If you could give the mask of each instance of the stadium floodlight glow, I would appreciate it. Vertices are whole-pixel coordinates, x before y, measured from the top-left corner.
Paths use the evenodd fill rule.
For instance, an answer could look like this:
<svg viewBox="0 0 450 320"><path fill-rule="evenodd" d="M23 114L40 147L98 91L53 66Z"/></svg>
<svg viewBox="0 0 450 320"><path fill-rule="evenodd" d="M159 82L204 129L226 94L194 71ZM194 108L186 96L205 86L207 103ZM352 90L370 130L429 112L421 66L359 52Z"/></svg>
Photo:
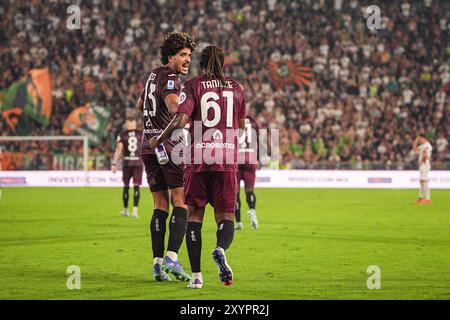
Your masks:
<svg viewBox="0 0 450 320"><path fill-rule="evenodd" d="M88 180L88 159L89 155L88 136L79 136L71 135L73 136L67 135L69 136L0 136L0 142L5 141L21 142L22 141L83 141L83 170L85 174L85 183L87 186Z"/></svg>

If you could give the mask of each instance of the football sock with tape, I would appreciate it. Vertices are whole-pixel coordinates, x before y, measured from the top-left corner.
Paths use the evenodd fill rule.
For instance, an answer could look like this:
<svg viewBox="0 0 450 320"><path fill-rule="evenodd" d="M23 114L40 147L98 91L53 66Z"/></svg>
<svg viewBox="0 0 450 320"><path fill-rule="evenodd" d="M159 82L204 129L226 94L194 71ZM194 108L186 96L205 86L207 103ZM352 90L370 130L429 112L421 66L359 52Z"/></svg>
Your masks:
<svg viewBox="0 0 450 320"><path fill-rule="evenodd" d="M138 207L140 196L140 187L137 185L135 185L134 188L134 197L133 204L134 202L134 207Z"/></svg>
<svg viewBox="0 0 450 320"><path fill-rule="evenodd" d="M164 252L165 248L164 246L166 227L166 222L168 215L168 213L164 211L159 209L155 209L150 223L151 239L152 243L153 257L160 257L160 258L164 257Z"/></svg>
<svg viewBox="0 0 450 320"><path fill-rule="evenodd" d="M216 234L217 236L217 246L222 248L226 251L230 246L232 242L234 235L234 222L229 220L222 220L216 225L218 225L218 229Z"/></svg>
<svg viewBox="0 0 450 320"><path fill-rule="evenodd" d="M421 186L419 196L420 198L424 199L426 195L425 184L421 184Z"/></svg>
<svg viewBox="0 0 450 320"><path fill-rule="evenodd" d="M202 223L196 222L187 222L186 240L186 244L192 273L197 273L201 272L201 257L202 241L202 237L201 233Z"/></svg>
<svg viewBox="0 0 450 320"><path fill-rule="evenodd" d="M251 192L246 192L246 196L248 205L250 209L255 209L256 207L256 197L253 191L249 191Z"/></svg>
<svg viewBox="0 0 450 320"><path fill-rule="evenodd" d="M236 203L235 218L236 222L240 222L241 220L241 206L240 195L241 194L237 193L237 198L236 196L237 201Z"/></svg>
<svg viewBox="0 0 450 320"><path fill-rule="evenodd" d="M423 193L425 197L426 200L429 200L430 198L430 191L429 187L428 182L424 184L424 188Z"/></svg>
<svg viewBox="0 0 450 320"><path fill-rule="evenodd" d="M180 248L184 238L186 230L187 225L187 209L180 207L174 207L172 213L169 223L169 234L168 251L172 251L178 253L179 248Z"/></svg>
<svg viewBox="0 0 450 320"><path fill-rule="evenodd" d="M123 189L123 195L122 193L123 199L123 206L124 208L128 208L129 192L129 186L124 186Z"/></svg>

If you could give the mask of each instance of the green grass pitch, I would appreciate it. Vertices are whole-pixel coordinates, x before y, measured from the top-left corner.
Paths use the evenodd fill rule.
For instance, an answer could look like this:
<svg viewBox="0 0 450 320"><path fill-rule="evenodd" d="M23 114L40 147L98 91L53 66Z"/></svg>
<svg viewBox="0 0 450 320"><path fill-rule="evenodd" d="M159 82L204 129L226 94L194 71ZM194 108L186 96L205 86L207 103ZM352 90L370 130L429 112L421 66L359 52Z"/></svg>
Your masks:
<svg viewBox="0 0 450 320"><path fill-rule="evenodd" d="M211 252L215 245L216 228L210 206L205 216L202 262L204 285L202 290L186 289L186 282L156 283L151 276L152 263L149 224L152 207L149 190L141 188L140 220L120 217L121 199L121 188L3 188L0 203L0 299L260 299L450 299L450 190L432 190L433 203L429 205L415 205L417 190L256 189L260 229L252 231L246 213L247 207L242 192L244 230L236 231L233 245L226 254L235 276L233 285L227 288L220 283ZM78 265L81 270L81 290L68 290L66 284L69 265ZM375 264L381 269L381 289L368 290L367 285L367 267ZM191 272L184 242L179 256L187 272Z"/></svg>

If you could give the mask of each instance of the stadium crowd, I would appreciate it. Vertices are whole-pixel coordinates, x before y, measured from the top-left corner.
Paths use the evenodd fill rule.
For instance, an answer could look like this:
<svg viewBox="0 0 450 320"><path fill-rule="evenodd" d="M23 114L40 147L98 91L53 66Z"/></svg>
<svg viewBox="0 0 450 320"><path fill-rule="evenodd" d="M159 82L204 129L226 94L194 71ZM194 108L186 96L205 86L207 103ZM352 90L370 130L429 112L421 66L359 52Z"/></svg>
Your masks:
<svg viewBox="0 0 450 320"><path fill-rule="evenodd" d="M412 144L418 131L425 131L433 146L433 168L450 169L449 135L450 87L450 10L445 1L418 0L380 1L381 29L368 29L366 7L374 1L317 0L293 1L282 0L250 1L201 0L197 1L144 0L124 1L35 1L2 1L0 28L0 88L5 89L32 68L50 67L53 85L53 112L48 126L35 125L32 135L61 135L64 121L73 109L89 101L110 108L112 112L111 119L100 144L91 151L95 154L103 153L110 159L113 153L115 137L122 127L126 111L133 108L149 71L160 65L158 50L160 40L169 30L190 32L198 41L198 52L209 43L218 44L228 53L226 71L245 86L248 112L258 120L262 128L279 128L281 157L279 167L283 169L332 168L379 169L406 169L416 167L417 157L412 152ZM281 67L286 60L312 69L313 79L307 86L292 80L281 85L273 79L282 74L281 69L273 70L268 67L271 63ZM70 30L66 28L67 6L78 2L81 9L81 30ZM0 129L2 135L14 135L2 117ZM190 76L198 75L198 59L194 54Z"/></svg>

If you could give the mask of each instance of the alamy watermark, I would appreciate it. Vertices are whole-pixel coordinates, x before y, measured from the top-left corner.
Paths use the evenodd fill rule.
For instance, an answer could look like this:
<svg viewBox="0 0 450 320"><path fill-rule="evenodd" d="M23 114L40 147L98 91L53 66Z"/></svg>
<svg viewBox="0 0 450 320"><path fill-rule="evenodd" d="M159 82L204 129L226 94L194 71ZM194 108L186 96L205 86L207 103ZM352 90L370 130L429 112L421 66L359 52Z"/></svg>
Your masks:
<svg viewBox="0 0 450 320"><path fill-rule="evenodd" d="M79 6L77 5L71 5L67 8L66 12L69 16L67 17L66 24L67 29L72 30L82 29L81 28L81 10Z"/></svg>
<svg viewBox="0 0 450 320"><path fill-rule="evenodd" d="M244 130L210 128L203 131L203 121L194 121L189 128L176 130L172 134L171 139L175 144L170 155L173 162L178 165L185 164L229 165L236 164L255 164L259 163L264 166L274 162L278 162L280 157L279 144L279 129L264 129L256 130L247 126ZM147 128L144 133L153 135L158 133L152 131L151 133Z"/></svg>
<svg viewBox="0 0 450 320"><path fill-rule="evenodd" d="M381 10L379 6L377 5L371 5L366 8L367 21L366 19L366 26L371 30L377 30L381 29Z"/></svg>
<svg viewBox="0 0 450 320"><path fill-rule="evenodd" d="M81 289L81 270L79 266L77 265L72 265L67 267L66 273L70 274L66 281L66 285L67 289L72 290L76 289L79 290Z"/></svg>
<svg viewBox="0 0 450 320"><path fill-rule="evenodd" d="M379 266L375 265L369 265L366 271L368 276L367 283L367 288L370 290L377 289L381 289L381 270Z"/></svg>

